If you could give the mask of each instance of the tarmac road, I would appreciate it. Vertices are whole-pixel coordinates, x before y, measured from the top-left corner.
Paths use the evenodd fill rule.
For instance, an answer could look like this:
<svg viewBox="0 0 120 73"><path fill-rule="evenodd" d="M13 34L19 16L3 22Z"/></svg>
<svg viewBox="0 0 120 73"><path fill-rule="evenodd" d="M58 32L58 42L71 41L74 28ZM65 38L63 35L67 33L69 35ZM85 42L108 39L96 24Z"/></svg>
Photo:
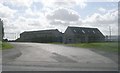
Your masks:
<svg viewBox="0 0 120 73"><path fill-rule="evenodd" d="M9 62L3 63L3 65L2 70L5 71L116 71L118 70L118 66L115 62L108 58L94 52L88 49L79 48L63 46L63 45L48 44L38 43L25 43L11 42L15 47L21 51L22 55L15 59Z"/></svg>

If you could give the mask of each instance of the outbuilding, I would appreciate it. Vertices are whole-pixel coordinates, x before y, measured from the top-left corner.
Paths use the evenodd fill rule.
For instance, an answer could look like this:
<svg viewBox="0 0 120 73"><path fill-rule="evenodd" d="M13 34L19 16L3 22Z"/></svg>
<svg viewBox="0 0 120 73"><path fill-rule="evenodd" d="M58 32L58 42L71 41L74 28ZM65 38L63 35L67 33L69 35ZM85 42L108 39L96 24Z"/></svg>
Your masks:
<svg viewBox="0 0 120 73"><path fill-rule="evenodd" d="M65 32L63 38L63 42L66 43L83 43L96 42L101 42L105 40L105 38L103 34L96 28L92 28L82 27L71 27L69 25Z"/></svg>

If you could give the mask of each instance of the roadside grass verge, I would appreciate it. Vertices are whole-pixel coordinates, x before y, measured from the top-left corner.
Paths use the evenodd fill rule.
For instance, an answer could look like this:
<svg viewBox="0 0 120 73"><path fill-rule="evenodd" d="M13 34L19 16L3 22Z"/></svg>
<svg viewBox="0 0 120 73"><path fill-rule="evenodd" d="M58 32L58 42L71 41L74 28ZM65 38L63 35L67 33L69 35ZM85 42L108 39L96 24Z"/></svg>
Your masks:
<svg viewBox="0 0 120 73"><path fill-rule="evenodd" d="M103 51L112 52L118 52L118 43L116 42L102 42L100 43L84 43L70 44L65 44L68 46L78 47L83 48L94 49Z"/></svg>
<svg viewBox="0 0 120 73"><path fill-rule="evenodd" d="M106 51L106 52L118 52L119 51L120 52L119 50L120 50L118 46L118 42L99 42L99 43L97 42L97 43L74 43L74 44L63 44L63 43L57 43L55 42L55 43L50 43L50 44L59 44L59 45L72 46L72 47L79 47L79 48L94 49L94 50ZM119 49L119 50L118 50Z"/></svg>
<svg viewBox="0 0 120 73"><path fill-rule="evenodd" d="M13 48L13 46L8 42L0 42L0 50L4 50Z"/></svg>

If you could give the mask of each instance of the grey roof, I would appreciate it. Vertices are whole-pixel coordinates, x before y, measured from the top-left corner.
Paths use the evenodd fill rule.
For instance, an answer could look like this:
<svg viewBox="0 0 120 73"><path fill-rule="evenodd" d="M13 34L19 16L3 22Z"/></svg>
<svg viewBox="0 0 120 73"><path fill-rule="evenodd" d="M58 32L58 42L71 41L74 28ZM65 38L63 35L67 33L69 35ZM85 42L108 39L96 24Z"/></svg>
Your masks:
<svg viewBox="0 0 120 73"><path fill-rule="evenodd" d="M83 34L87 35L85 34L90 35L103 35L97 28L93 28L81 27L69 27L71 26L67 27L75 34Z"/></svg>
<svg viewBox="0 0 120 73"><path fill-rule="evenodd" d="M60 32L56 29L52 29L48 30L44 30L32 31L26 31L21 34L30 34L28 33L33 34L46 34L44 33L49 34L47 33L51 34L55 34L55 32Z"/></svg>

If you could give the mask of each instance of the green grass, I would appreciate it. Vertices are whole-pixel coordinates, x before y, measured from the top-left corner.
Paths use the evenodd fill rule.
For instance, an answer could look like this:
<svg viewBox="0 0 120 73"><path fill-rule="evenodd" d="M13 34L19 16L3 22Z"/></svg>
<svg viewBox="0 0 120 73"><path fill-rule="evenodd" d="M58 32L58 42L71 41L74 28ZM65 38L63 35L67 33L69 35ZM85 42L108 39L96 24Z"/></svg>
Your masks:
<svg viewBox="0 0 120 73"><path fill-rule="evenodd" d="M116 42L105 42L103 43L85 43L71 44L65 44L68 46L79 47L84 48L95 49L104 51L113 52L118 52L118 43Z"/></svg>
<svg viewBox="0 0 120 73"><path fill-rule="evenodd" d="M0 42L0 50L10 49L14 47L8 42Z"/></svg>

